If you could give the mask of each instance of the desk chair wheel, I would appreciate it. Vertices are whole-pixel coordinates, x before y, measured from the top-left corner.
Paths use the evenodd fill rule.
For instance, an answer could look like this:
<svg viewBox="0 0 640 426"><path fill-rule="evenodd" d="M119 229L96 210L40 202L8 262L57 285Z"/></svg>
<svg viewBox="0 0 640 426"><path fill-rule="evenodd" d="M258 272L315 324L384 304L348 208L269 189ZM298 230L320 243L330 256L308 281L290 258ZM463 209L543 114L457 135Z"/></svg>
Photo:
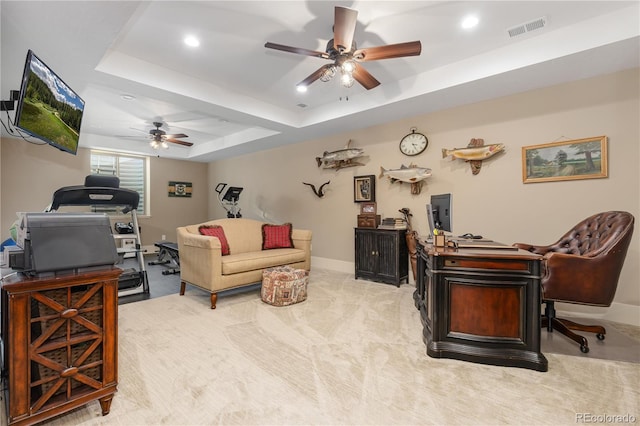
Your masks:
<svg viewBox="0 0 640 426"><path fill-rule="evenodd" d="M605 339L605 335L600 333L596 334L597 339L602 341L603 340Z"/></svg>
<svg viewBox="0 0 640 426"><path fill-rule="evenodd" d="M586 354L587 353L589 352L589 347L586 345L581 345L580 348L581 352Z"/></svg>

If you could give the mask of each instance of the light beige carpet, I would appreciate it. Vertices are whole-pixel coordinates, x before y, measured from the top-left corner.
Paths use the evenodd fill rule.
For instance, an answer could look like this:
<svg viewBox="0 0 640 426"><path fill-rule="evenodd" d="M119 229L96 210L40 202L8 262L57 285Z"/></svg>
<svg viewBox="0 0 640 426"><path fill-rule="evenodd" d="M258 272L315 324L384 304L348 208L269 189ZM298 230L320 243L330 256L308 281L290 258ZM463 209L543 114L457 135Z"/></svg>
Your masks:
<svg viewBox="0 0 640 426"><path fill-rule="evenodd" d="M261 302L258 291L219 298L216 311L209 309L209 295L189 287L185 296L172 295L119 307L119 391L114 397L110 414L102 418L97 401L46 424L51 425L351 425L545 425L575 425L585 415L631 415L640 418L640 364L583 357L546 352L550 371L543 373L525 369L501 367L428 357L421 339L421 323L412 298L412 285L394 286L353 279L352 275L322 270L312 270L307 302L285 307L274 307Z"/></svg>

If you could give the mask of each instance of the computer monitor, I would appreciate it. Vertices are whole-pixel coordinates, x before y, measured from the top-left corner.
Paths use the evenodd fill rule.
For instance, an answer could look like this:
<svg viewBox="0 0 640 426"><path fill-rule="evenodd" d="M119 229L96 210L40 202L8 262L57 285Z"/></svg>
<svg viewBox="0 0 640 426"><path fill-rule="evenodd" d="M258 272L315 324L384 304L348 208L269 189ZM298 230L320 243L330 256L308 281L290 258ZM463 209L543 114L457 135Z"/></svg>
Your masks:
<svg viewBox="0 0 640 426"><path fill-rule="evenodd" d="M448 232L452 232L452 208L451 193L446 194L432 195L430 203L431 205L434 223L436 229Z"/></svg>

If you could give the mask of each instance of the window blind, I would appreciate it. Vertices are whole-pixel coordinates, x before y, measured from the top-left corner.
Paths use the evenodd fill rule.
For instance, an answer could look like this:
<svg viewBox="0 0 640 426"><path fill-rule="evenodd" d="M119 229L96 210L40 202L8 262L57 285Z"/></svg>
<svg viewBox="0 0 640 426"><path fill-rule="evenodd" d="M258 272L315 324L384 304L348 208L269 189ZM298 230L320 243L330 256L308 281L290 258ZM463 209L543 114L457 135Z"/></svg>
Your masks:
<svg viewBox="0 0 640 426"><path fill-rule="evenodd" d="M120 154L91 152L91 173L101 175L118 176L120 180L120 187L136 191L140 194L140 201L137 210L140 214L147 214L146 208L147 204L146 199L146 162L144 157L131 156ZM95 212L105 212L111 214L119 213L118 209L107 206L93 206Z"/></svg>

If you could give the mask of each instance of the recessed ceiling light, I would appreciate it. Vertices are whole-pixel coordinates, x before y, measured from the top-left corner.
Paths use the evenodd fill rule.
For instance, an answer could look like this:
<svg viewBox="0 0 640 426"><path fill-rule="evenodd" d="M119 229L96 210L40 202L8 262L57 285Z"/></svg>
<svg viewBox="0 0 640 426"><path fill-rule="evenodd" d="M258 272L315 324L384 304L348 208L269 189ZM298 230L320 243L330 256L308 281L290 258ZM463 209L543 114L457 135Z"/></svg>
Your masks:
<svg viewBox="0 0 640 426"><path fill-rule="evenodd" d="M296 85L296 90L301 93L303 93L307 92L307 86L303 85L298 85L297 87Z"/></svg>
<svg viewBox="0 0 640 426"><path fill-rule="evenodd" d="M199 40L194 36L187 36L184 38L184 42L187 46L192 47L198 47L200 44Z"/></svg>
<svg viewBox="0 0 640 426"><path fill-rule="evenodd" d="M465 17L462 22L461 24L462 28L466 29L470 29L478 25L479 21L479 19L474 15L470 15L466 17Z"/></svg>
<svg viewBox="0 0 640 426"><path fill-rule="evenodd" d="M132 100L136 99L136 97L132 95L128 94L122 94L121 97L121 99L129 101Z"/></svg>

